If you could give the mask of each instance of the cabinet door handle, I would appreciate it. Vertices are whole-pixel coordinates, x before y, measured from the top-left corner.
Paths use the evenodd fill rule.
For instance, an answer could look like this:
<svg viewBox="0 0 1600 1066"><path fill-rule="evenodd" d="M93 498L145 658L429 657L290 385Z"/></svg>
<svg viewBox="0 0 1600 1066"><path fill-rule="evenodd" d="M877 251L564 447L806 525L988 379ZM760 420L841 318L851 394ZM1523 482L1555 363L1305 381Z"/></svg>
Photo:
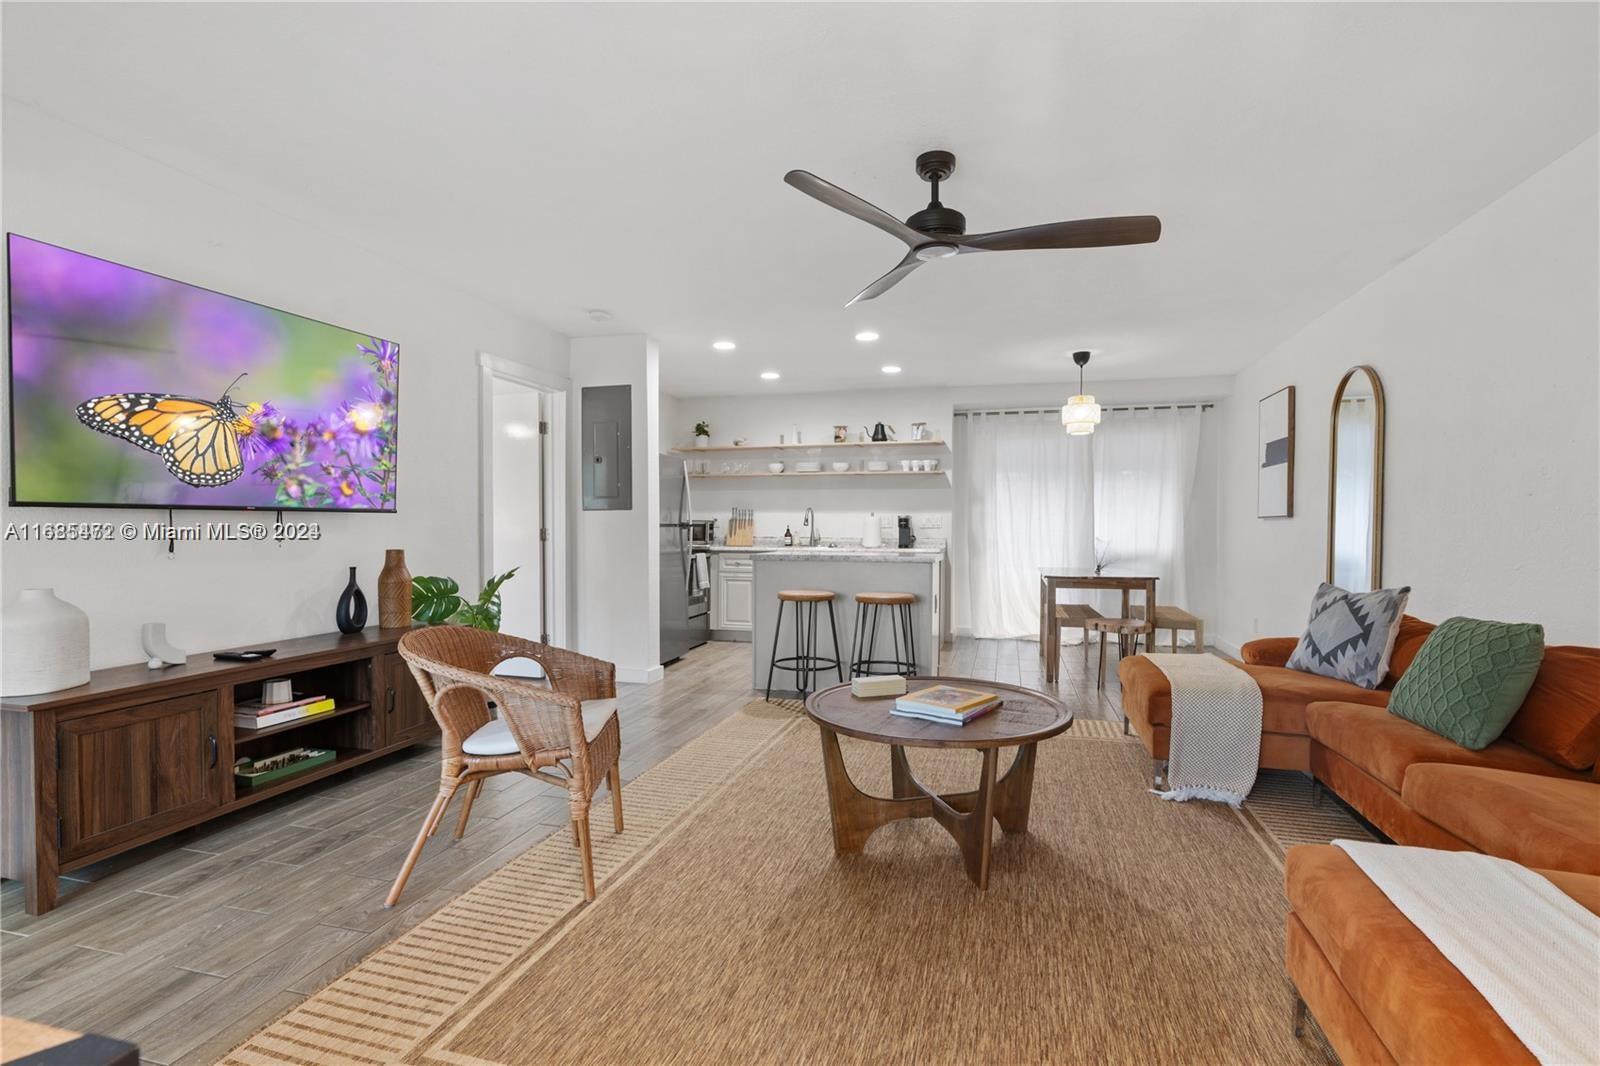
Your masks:
<svg viewBox="0 0 1600 1066"><path fill-rule="evenodd" d="M215 734L209 735L210 753L210 762L209 767L213 769L217 766L219 755L219 747L217 738Z"/></svg>
<svg viewBox="0 0 1600 1066"><path fill-rule="evenodd" d="M396 690L391 688L387 691L386 708L386 712L391 714L394 712L396 704Z"/></svg>

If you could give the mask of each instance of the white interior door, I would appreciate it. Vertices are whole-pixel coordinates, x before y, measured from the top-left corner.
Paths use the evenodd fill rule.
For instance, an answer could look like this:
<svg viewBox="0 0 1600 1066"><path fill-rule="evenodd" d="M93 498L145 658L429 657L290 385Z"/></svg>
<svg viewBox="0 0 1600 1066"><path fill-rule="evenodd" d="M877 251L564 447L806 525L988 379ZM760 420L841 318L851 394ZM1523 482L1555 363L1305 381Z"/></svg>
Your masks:
<svg viewBox="0 0 1600 1066"><path fill-rule="evenodd" d="M544 640L548 630L543 583L546 563L541 535L545 504L543 437L539 431L544 418L544 393L527 385L496 376L493 387L491 448L492 516L491 572L496 575L516 567L517 575L502 588L502 632L534 640Z"/></svg>

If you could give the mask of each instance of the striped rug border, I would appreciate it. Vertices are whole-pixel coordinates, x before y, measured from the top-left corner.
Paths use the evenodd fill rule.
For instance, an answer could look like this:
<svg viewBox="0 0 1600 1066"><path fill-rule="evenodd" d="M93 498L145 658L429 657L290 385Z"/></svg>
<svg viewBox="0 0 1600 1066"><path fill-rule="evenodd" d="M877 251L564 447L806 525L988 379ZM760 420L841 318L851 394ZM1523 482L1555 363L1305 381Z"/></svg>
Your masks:
<svg viewBox="0 0 1600 1066"><path fill-rule="evenodd" d="M1288 848L1304 844L1325 844L1337 839L1371 841L1379 839L1329 792L1324 792L1320 807L1313 804L1311 776L1297 771L1264 771L1259 773L1254 787L1239 813L1242 820L1256 834L1271 857L1281 868Z"/></svg>
<svg viewBox="0 0 1600 1066"><path fill-rule="evenodd" d="M403 1059L458 1008L543 937L583 909L581 866L568 834L557 830L269 1024L220 1060L220 1066L380 1066ZM779 738L804 719L798 701L755 700L624 785L625 832L619 836L609 832L609 797L592 808L592 847L596 881L602 884L649 850L666 829L719 792Z"/></svg>

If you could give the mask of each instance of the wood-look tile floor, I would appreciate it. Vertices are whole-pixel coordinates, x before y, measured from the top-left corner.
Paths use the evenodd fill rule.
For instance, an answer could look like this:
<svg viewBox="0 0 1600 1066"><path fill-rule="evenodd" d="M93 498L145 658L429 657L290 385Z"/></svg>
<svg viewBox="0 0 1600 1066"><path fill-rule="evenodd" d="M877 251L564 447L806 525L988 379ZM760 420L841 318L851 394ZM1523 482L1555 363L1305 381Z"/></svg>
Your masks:
<svg viewBox="0 0 1600 1066"><path fill-rule="evenodd" d="M138 1043L146 1062L164 1064L210 1063L251 1033L525 849L568 824L565 791L514 774L488 780L463 840L451 841L446 831L428 843L398 908L383 909L385 894L437 790L437 746L424 746L68 875L60 907L37 918L25 914L20 884L8 881L0 891L0 1012L77 1030L99 1032ZM652 685L622 686L623 778L629 780L752 699L750 644L713 643L694 650ZM942 673L1045 688L1035 642L959 639L943 653ZM1121 705L1113 665L1104 690L1095 685L1095 663L1078 648L1066 648L1057 692L1080 716L1119 720Z"/></svg>

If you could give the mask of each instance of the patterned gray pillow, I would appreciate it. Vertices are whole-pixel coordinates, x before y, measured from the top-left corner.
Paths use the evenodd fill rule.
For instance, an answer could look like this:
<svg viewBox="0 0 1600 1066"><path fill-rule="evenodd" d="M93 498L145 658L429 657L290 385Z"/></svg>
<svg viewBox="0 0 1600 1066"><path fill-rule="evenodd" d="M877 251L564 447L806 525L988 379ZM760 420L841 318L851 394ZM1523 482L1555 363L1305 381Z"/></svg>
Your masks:
<svg viewBox="0 0 1600 1066"><path fill-rule="evenodd" d="M1351 682L1365 689L1375 689L1385 677L1398 634L1399 623L1408 602L1410 587L1354 594L1323 581L1313 598L1307 629L1285 665L1289 668Z"/></svg>

